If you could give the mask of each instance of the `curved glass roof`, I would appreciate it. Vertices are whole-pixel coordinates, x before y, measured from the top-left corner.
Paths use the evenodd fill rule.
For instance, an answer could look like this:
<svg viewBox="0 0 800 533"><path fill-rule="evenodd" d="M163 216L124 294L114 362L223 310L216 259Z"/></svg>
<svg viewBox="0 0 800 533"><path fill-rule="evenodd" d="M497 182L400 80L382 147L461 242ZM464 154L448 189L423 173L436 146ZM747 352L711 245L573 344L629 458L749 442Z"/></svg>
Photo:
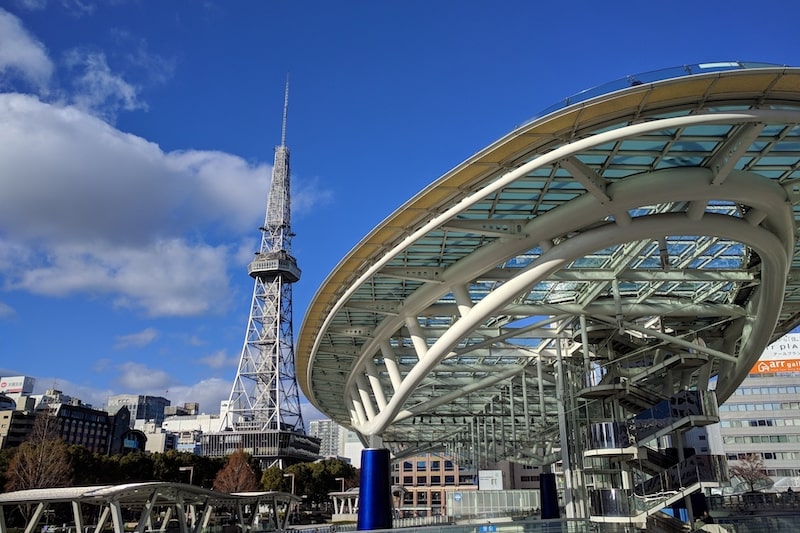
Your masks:
<svg viewBox="0 0 800 533"><path fill-rule="evenodd" d="M795 232L800 204L800 69L763 64L711 63L658 71L581 93L522 125L432 183L373 230L335 267L312 301L298 337L297 372L301 388L314 405L337 422L368 437L376 436L397 455L443 446L457 447L481 423L485 438L501 446L500 456L524 461L522 449L543 457L559 441L558 408L587 413L594 407L586 388L617 374L654 394L666 396L678 389L716 387L720 403L731 394L767 344L800 323L800 265Z"/></svg>

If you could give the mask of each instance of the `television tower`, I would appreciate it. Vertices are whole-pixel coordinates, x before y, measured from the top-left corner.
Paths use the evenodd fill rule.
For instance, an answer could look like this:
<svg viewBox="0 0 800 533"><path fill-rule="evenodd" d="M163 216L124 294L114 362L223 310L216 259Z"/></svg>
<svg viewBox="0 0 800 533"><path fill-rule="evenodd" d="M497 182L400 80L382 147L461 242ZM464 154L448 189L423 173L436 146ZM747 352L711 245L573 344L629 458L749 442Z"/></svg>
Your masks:
<svg viewBox="0 0 800 533"><path fill-rule="evenodd" d="M282 121L281 144L275 148L274 163L264 225L260 228L262 236L260 248L248 266L248 273L255 281L246 335L237 371L227 405L222 409L220 433L210 435L204 441L204 454L213 456L226 455L239 447L262 461L265 466L277 465L284 467L287 460L314 460L320 445L305 434L294 363L292 312L292 284L300 279L301 272L291 252L290 203L290 187L289 150L286 144L289 81L287 76Z"/></svg>

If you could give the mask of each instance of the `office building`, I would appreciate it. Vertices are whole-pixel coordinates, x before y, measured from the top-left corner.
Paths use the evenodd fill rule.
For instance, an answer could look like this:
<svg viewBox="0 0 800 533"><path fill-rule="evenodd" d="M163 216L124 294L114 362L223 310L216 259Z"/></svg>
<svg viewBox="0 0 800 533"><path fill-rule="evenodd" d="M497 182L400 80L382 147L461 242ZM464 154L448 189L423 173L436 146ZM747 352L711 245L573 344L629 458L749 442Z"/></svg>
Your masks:
<svg viewBox="0 0 800 533"><path fill-rule="evenodd" d="M795 488L800 487L800 333L790 333L768 346L763 355L731 397L720 408L720 428L726 457L731 464L736 464L750 454L757 456L763 461L764 471L774 483L772 490L781 491L791 486ZM738 490L750 490L745 485Z"/></svg>
<svg viewBox="0 0 800 533"><path fill-rule="evenodd" d="M397 511L400 518L419 516L435 516L447 514L446 504L448 492L472 491L478 489L476 471L458 462L455 458L440 454L425 453L392 462L391 477L392 485L403 487L404 491L400 496L401 501Z"/></svg>
<svg viewBox="0 0 800 533"><path fill-rule="evenodd" d="M153 422L157 425L161 425L165 418L165 408L170 405L170 401L163 397L157 396L126 394L109 396L107 408L109 413L114 414L123 406L127 407L131 414L130 427L141 429L146 422Z"/></svg>

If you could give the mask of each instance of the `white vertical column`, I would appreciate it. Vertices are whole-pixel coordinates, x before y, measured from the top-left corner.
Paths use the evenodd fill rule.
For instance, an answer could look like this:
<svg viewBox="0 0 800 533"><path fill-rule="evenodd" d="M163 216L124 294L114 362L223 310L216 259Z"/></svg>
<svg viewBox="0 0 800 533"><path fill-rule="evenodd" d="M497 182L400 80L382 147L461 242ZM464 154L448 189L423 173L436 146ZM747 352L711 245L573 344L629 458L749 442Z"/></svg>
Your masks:
<svg viewBox="0 0 800 533"><path fill-rule="evenodd" d="M566 397L564 370L564 365L562 353L562 340L560 337L556 339L556 363L555 367L557 408L557 412L559 424L559 433L561 445L561 450L562 466L564 482L564 501L566 513L568 519L575 518L575 512L573 508L572 487L572 477L569 438L568 431L573 428L568 427L568 422L565 409Z"/></svg>

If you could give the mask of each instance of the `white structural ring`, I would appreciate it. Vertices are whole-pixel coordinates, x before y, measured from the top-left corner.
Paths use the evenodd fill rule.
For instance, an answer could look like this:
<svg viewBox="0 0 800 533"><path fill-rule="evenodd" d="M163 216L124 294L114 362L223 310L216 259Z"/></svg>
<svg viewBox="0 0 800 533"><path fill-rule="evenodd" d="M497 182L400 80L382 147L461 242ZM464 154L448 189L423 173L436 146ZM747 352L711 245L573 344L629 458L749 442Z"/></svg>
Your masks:
<svg viewBox="0 0 800 533"><path fill-rule="evenodd" d="M393 421L408 396L435 364L441 361L468 331L478 326L497 308L506 304L528 287L575 259L595 250L623 242L649 238L654 239L664 234L667 228L670 232L691 235L713 235L739 241L755 249L763 261L763 277L759 293L759 303L752 319L752 331L740 351L745 354L758 356L772 333L779 309L766 303L778 300L784 289L788 260L783 243L774 235L741 219L716 215L707 215L700 221L694 221L681 213L643 217L622 228L611 224L580 234L547 251L534 264L475 305L471 311L440 337L428 351L424 361L420 361L407 376L385 409L372 420L358 420L356 426L364 435L378 434Z"/></svg>
<svg viewBox="0 0 800 533"><path fill-rule="evenodd" d="M778 301L782 293L791 252L785 244L792 241L793 220L784 189L763 177L739 171L732 172L722 184L714 186L712 171L701 168L660 170L620 182L608 188L609 202L603 203L593 196L585 195L530 222L523 232L527 237L504 244L513 247L492 259L486 264L496 264L499 256L515 253L565 234L576 232L609 216L611 208L617 212L629 211L646 204L722 201L736 202L763 213L762 226L755 227L741 219L708 215L694 221L686 215L650 216L620 224L609 223L597 229L587 231L565 240L548 251L526 272L507 282L492 295L481 301L431 346L405 378L386 406L381 409L365 402L375 396L374 390L365 389L366 382L354 380L362 372L353 372L349 381L347 399L353 402L354 426L363 434L378 434L396 419L409 395L432 369L448 354L464 335L481 324L493 311L509 302L526 288L582 255L610 245L647 238L655 239L666 234L713 235L744 243L758 252L765 264L760 297ZM765 304L757 314L757 323L740 352L748 354L742 361L748 361L764 347L774 327L778 309L772 306L771 312L764 312ZM366 344L364 354L373 354L373 345L381 341L380 330L392 334L403 317L387 319L375 333L374 341ZM435 285L425 289L436 293L433 297L420 291L418 297L428 302L444 290ZM475 274L475 264L455 265L453 269ZM415 307L414 297L407 299L406 308L412 312ZM444 277L445 285L464 282ZM784 205L784 210L774 210L775 205Z"/></svg>

